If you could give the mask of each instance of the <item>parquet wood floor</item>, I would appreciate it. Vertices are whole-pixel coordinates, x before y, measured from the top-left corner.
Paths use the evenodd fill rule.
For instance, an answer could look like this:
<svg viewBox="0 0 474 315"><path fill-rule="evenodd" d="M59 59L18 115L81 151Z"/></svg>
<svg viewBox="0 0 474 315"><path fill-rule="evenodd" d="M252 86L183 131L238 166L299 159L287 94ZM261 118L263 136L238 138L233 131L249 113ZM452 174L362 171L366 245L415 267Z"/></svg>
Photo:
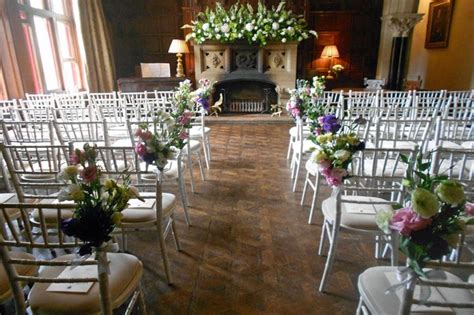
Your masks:
<svg viewBox="0 0 474 315"><path fill-rule="evenodd" d="M213 160L205 182L197 181L197 194L190 194L192 227L186 227L181 207L177 211L176 219L183 252L176 252L171 237L167 241L174 283L171 287L166 284L163 267L155 234L151 232L139 232L129 235L129 250L143 261L145 268L143 283L149 314L354 314L358 300L357 277L365 268L386 262L377 262L373 257L373 247L369 239L344 233L338 247L336 260L327 294L320 294L317 289L326 258L317 256L322 218L319 212L313 225L307 225L310 197L302 208L299 204L302 188L301 182L296 193L291 193L290 175L286 154L290 124L224 124L214 123L212 127L212 146ZM324 186L318 204L329 195L329 189ZM165 187L164 191L177 191L174 187Z"/></svg>

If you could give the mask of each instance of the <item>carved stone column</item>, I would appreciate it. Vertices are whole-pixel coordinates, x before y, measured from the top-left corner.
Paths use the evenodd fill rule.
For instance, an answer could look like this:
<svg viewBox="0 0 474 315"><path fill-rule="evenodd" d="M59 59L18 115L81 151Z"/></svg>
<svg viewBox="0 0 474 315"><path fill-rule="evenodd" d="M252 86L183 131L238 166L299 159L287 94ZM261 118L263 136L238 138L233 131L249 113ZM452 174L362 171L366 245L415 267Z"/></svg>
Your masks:
<svg viewBox="0 0 474 315"><path fill-rule="evenodd" d="M390 57L390 64L388 76L388 83L387 85L388 89L397 90L401 90L403 87L403 81L405 74L405 69L408 40L409 31L423 18L423 14L411 13L396 13L383 17L382 19L387 21L393 32L391 56Z"/></svg>

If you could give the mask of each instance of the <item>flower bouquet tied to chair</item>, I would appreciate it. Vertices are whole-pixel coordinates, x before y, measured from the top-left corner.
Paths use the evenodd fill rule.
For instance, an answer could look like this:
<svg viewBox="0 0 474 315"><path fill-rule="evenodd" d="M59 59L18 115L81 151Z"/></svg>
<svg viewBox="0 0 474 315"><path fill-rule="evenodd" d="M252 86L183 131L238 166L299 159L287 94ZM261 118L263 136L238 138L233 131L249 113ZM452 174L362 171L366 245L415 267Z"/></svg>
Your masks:
<svg viewBox="0 0 474 315"><path fill-rule="evenodd" d="M466 224L472 224L473 205L466 202L466 199L463 186L458 182L447 178L447 176L430 174L431 160L425 161L420 154L417 158L409 159L403 156L403 161L408 164L407 172L403 184L409 192L406 196L406 206L389 213L379 213L377 217L377 223L382 230L387 233L397 233L400 238L399 250L407 257L407 266L418 276L427 276L424 267L429 260L439 260L456 248L460 240L459 236L463 231Z"/></svg>
<svg viewBox="0 0 474 315"><path fill-rule="evenodd" d="M122 217L121 211L127 208L129 200L133 198L141 199L137 188L130 185L129 176L125 170L117 180L109 178L103 178L101 167L96 161L97 155L95 147L85 143L83 150L76 148L70 157L70 164L61 173L61 178L69 184L58 195L58 201L73 201L76 205L73 217L62 221L61 228L66 235L78 238L84 242L78 251L81 256L91 254L93 248L100 248L105 243L111 240L110 234L120 222Z"/></svg>

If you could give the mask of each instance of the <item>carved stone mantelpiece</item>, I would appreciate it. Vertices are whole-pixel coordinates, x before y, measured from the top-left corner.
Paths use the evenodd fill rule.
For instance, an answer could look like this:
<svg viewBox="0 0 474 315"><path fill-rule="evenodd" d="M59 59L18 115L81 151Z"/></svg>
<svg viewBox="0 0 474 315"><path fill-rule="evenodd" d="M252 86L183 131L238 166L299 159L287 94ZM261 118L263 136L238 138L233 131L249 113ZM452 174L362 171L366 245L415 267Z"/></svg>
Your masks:
<svg viewBox="0 0 474 315"><path fill-rule="evenodd" d="M219 82L227 80L255 80L268 81L272 82L283 90L294 88L296 79L297 53L298 42L280 43L282 42L269 42L266 46L262 47L255 45L251 45L246 42L241 42L226 44L208 41L200 45L194 44L195 71L196 79L206 78L210 80Z"/></svg>

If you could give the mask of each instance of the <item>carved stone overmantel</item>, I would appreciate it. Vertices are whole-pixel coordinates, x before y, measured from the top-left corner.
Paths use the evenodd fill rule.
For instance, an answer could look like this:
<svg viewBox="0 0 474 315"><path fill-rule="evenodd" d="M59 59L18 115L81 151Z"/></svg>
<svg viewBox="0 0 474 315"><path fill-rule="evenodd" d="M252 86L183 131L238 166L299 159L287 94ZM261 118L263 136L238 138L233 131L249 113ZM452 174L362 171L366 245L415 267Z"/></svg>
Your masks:
<svg viewBox="0 0 474 315"><path fill-rule="evenodd" d="M395 37L408 37L410 31L422 18L424 14L412 13L397 13L384 16L383 15L382 20L387 20L391 28Z"/></svg>
<svg viewBox="0 0 474 315"><path fill-rule="evenodd" d="M256 45L251 45L246 42L239 42L226 44L224 43L207 41L202 44L194 44L195 74L197 81L202 78L206 78L212 81L235 80L255 80L268 81L272 82L283 90L294 88L296 78L297 56L297 42L290 42L286 43L278 42L269 42L266 46L260 47Z"/></svg>

